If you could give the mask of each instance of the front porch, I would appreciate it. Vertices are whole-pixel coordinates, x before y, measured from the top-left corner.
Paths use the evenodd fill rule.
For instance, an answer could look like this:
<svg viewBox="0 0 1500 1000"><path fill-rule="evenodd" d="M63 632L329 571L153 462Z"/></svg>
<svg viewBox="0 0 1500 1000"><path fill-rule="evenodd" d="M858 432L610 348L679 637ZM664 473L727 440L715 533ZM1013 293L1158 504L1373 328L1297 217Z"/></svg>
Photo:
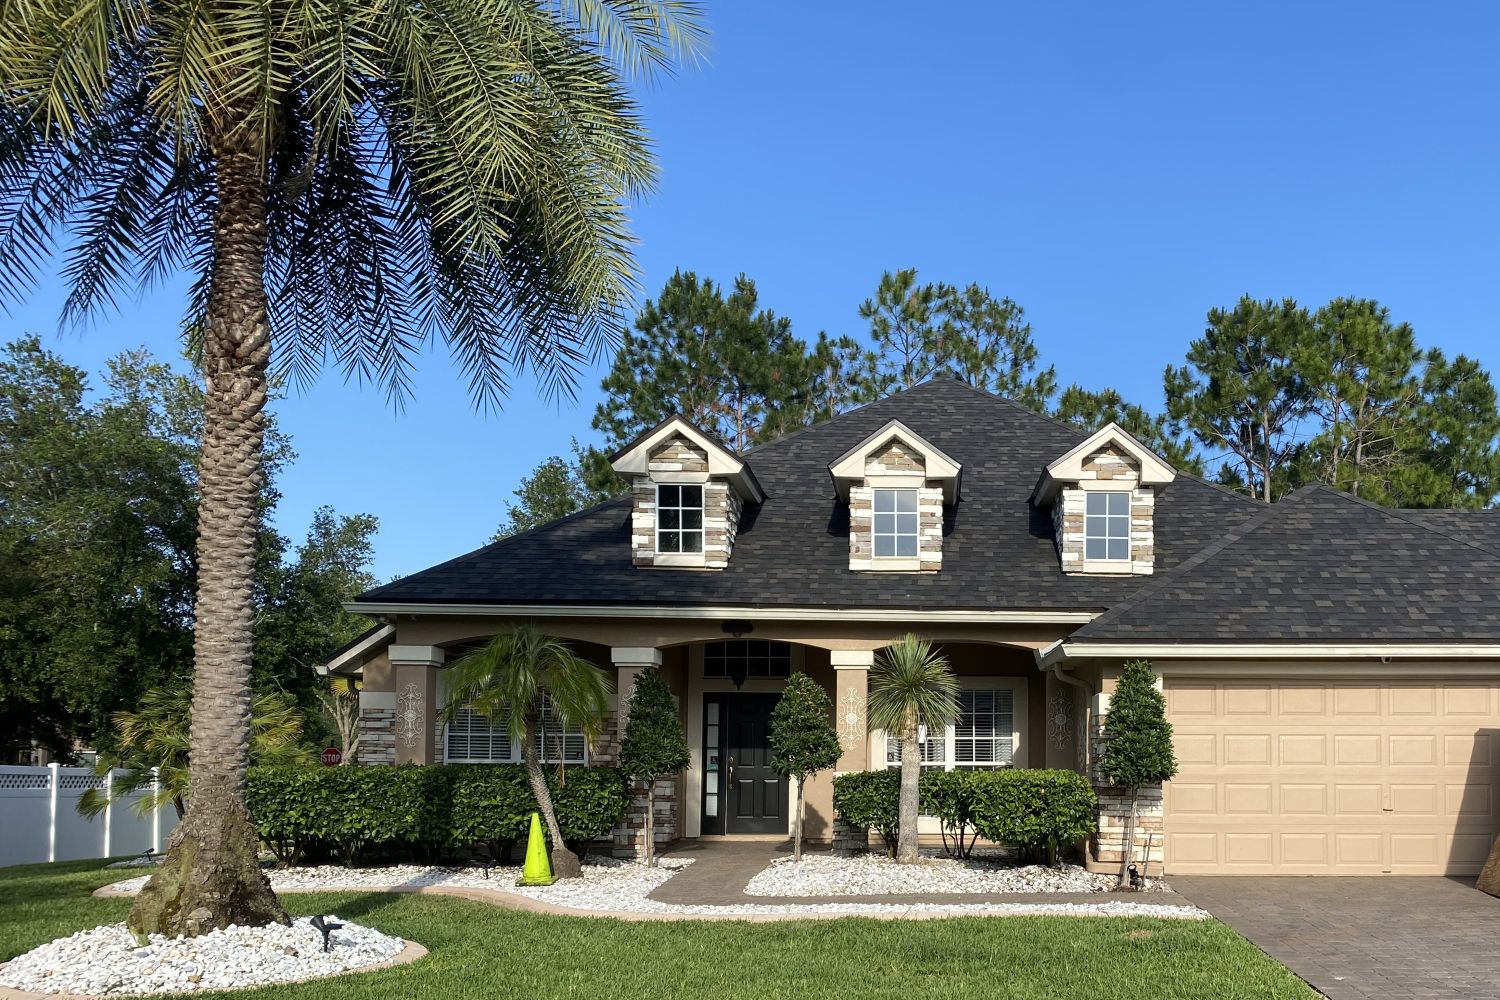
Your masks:
<svg viewBox="0 0 1500 1000"><path fill-rule="evenodd" d="M541 747L549 762L613 764L625 722L620 708L641 669L658 669L676 699L692 762L679 777L657 783L655 829L658 843L721 837L781 836L790 833L795 790L769 770L769 715L790 673L803 671L825 689L833 703L843 754L836 770L814 777L806 788L806 838L818 844L834 840L832 780L839 773L882 768L895 763L882 732L867 726L869 674L878 650L910 630L929 636L948 661L962 688L962 717L945 732L925 735L924 767L951 769L1022 767L1083 768L1087 706L1081 690L1038 668L1033 651L1065 633L1059 625L955 626L940 630L891 624L724 621L703 622L553 620L528 622L560 637L615 680L617 699L603 738L586 748L579 734L550 732ZM419 619L396 621L390 644L360 654L361 763L498 763L519 761L521 749L501 728L466 712L447 724L439 716L446 699L445 666L493 633L496 623ZM646 798L643 791L612 845L617 856L633 856L640 850ZM937 825L923 822L924 840L940 841ZM352 663L333 667L348 673Z"/></svg>

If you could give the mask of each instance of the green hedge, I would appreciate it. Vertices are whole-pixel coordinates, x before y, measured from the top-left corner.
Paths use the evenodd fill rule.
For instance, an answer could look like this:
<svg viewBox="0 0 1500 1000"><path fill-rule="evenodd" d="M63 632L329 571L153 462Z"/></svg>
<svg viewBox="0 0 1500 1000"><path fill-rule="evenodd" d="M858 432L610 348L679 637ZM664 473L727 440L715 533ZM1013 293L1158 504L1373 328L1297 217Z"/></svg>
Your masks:
<svg viewBox="0 0 1500 1000"><path fill-rule="evenodd" d="M1082 840L1095 831L1096 796L1085 777L1073 771L1061 769L1005 769L994 771L923 771L920 787L923 814L938 818L943 828L945 849L965 857L978 836L997 844L1014 845L1031 858L1054 857L1059 850ZM834 779L834 807L839 816L851 825L879 831L894 856L899 824L899 770L890 769L840 775Z"/></svg>
<svg viewBox="0 0 1500 1000"><path fill-rule="evenodd" d="M406 765L398 767L257 767L250 770L246 801L262 838L284 863L294 863L306 856L332 852L349 866L373 852L397 849L430 858L456 847L486 846L497 859L527 835L531 811L537 808L522 765ZM587 843L616 827L629 805L629 782L612 767L569 767L561 777L552 767L546 773L561 830L569 847L580 853Z"/></svg>

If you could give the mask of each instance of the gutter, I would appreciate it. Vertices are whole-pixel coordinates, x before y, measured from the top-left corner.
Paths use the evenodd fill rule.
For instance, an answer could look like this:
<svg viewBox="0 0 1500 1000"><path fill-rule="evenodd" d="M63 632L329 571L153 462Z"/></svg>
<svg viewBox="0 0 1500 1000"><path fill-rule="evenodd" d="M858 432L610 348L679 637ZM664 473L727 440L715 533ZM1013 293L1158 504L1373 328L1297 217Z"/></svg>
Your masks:
<svg viewBox="0 0 1500 1000"><path fill-rule="evenodd" d="M376 618L401 615L430 616L601 618L706 619L713 620L736 619L756 621L907 621L973 624L1084 624L1097 617L1098 612L1086 611L973 610L939 609L847 608L692 606L468 604L450 604L372 601L344 603L344 610Z"/></svg>

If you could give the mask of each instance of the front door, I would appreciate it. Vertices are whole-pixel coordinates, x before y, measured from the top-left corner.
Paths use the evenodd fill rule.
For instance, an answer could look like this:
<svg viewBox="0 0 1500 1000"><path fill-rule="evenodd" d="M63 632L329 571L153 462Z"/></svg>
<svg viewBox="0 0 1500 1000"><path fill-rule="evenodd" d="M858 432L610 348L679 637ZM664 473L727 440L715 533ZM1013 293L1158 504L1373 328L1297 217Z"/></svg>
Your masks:
<svg viewBox="0 0 1500 1000"><path fill-rule="evenodd" d="M786 781L771 770L770 718L780 696L776 694L705 694L705 761L703 828L704 834L780 834L787 832L788 789Z"/></svg>

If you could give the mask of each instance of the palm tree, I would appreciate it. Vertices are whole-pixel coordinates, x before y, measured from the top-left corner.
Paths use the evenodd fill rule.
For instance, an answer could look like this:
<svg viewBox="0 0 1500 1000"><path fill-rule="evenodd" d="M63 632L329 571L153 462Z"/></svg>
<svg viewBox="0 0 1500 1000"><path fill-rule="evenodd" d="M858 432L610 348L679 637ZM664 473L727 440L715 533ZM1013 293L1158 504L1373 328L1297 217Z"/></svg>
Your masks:
<svg viewBox="0 0 1500 1000"><path fill-rule="evenodd" d="M910 633L881 651L870 673L869 723L899 738L901 749L901 774L897 863L916 863L919 859L918 815L921 754L919 739L920 727L942 733L958 714L958 685L944 656L933 651L931 644Z"/></svg>
<svg viewBox="0 0 1500 1000"><path fill-rule="evenodd" d="M528 779L550 836L553 873L558 878L581 878L581 862L565 843L545 779L540 741L543 703L547 704L558 728L581 730L590 745L601 735L613 686L602 670L575 654L563 641L525 626L495 636L488 644L455 660L448 675L449 693L444 715L450 718L465 706L493 720L504 720L507 729L519 737Z"/></svg>
<svg viewBox="0 0 1500 1000"><path fill-rule="evenodd" d="M669 69L696 51L703 32L694 0L362 0L332 5L306 0L0 0L0 56L6 100L0 103L0 297L20 295L66 246L62 272L72 285L63 320L85 318L120 292L186 272L195 279L185 319L205 387L201 450L191 799L161 866L136 901L128 922L134 933L196 934L217 927L288 920L256 861L256 837L243 799L250 733L252 598L268 383L274 349L279 368L305 380L329 361L405 400L414 355L439 339L459 359L477 403L495 405L516 373L531 374L548 393L571 392L576 369L612 344L636 281L625 205L653 184L657 172L626 76Z"/></svg>
<svg viewBox="0 0 1500 1000"><path fill-rule="evenodd" d="M108 794L100 789L89 789L76 806L81 815L92 816L102 813L109 804L146 788L151 790L137 800L134 808L144 816L170 803L181 821L189 795L189 738L191 714L190 690L185 686L152 689L143 695L136 711L117 711L112 717L119 748L99 755L94 770L100 778L119 768L128 773L112 782ZM256 695L252 707L250 756L252 765L278 765L313 762L313 755L303 738L305 717L291 697L278 691Z"/></svg>

